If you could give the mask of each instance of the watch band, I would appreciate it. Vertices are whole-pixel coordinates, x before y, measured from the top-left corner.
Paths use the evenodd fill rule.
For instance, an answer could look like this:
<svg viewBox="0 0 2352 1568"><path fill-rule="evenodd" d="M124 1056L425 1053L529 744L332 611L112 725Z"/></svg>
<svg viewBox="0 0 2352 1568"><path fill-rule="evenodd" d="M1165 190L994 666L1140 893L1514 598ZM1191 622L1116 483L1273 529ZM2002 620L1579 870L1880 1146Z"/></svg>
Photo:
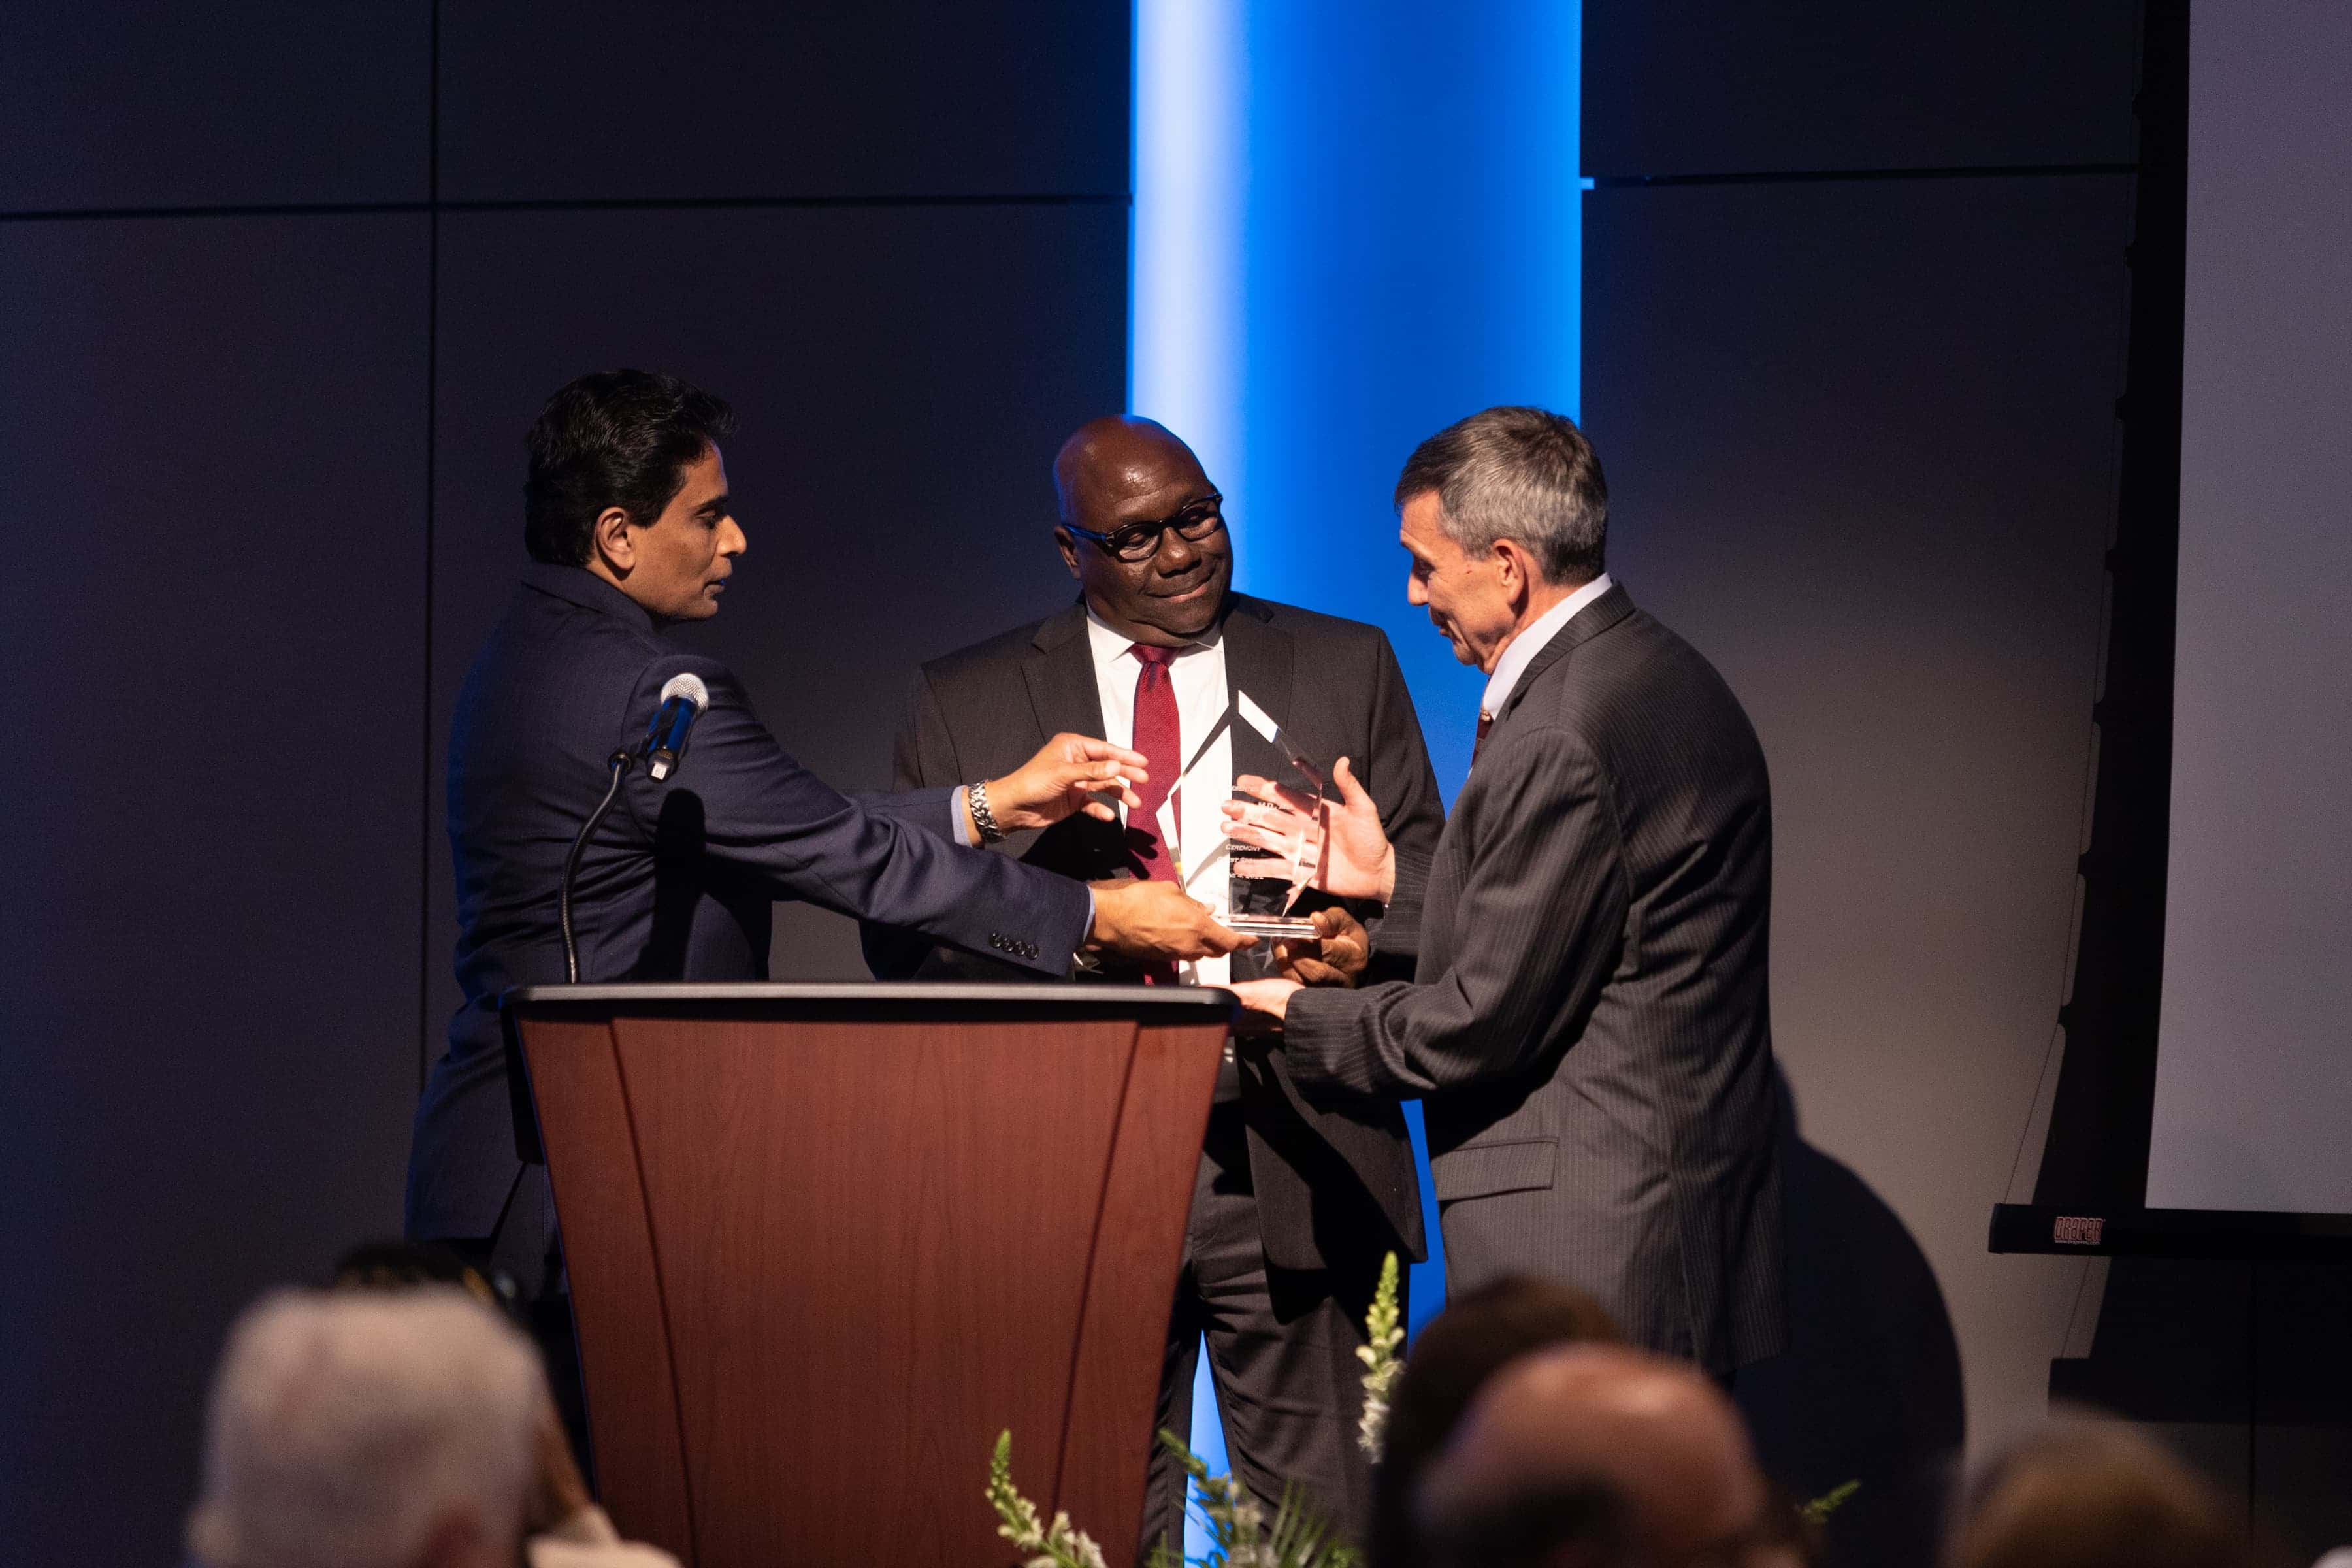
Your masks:
<svg viewBox="0 0 2352 1568"><path fill-rule="evenodd" d="M967 798L970 810L983 846L1003 841L1007 836L991 810L987 796L987 784L983 781L967 786Z"/></svg>

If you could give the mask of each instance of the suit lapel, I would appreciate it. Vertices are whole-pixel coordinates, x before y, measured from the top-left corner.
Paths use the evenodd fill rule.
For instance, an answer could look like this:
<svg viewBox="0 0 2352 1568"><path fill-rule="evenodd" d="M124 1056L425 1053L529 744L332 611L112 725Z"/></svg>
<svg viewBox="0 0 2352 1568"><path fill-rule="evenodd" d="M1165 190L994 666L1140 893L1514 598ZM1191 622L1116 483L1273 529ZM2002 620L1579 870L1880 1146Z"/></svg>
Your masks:
<svg viewBox="0 0 2352 1568"><path fill-rule="evenodd" d="M1020 666L1037 727L1037 744L1062 731L1101 739L1105 724L1083 602L1042 622ZM1087 879L1114 876L1129 865L1121 827L1076 813L1041 833L1015 834L1005 847L1023 858L1065 875Z"/></svg>
<svg viewBox="0 0 2352 1568"><path fill-rule="evenodd" d="M1606 593L1572 616L1527 666L1507 698L1497 721L1513 711L1542 673L1567 657L1578 646L1622 621L1635 609L1622 585L1613 584Z"/></svg>
<svg viewBox="0 0 2352 1568"><path fill-rule="evenodd" d="M1037 725L1039 744L1055 733L1066 731L1100 738L1104 721L1082 604L1074 605L1041 624L1022 668Z"/></svg>
<svg viewBox="0 0 2352 1568"><path fill-rule="evenodd" d="M1270 613L1257 601L1235 594L1222 631L1231 714L1232 755L1234 775L1250 773L1280 781L1287 769L1283 755L1240 716L1238 694L1246 691L1276 722L1296 734L1299 726L1292 709L1295 660L1294 640L1289 633L1271 625Z"/></svg>

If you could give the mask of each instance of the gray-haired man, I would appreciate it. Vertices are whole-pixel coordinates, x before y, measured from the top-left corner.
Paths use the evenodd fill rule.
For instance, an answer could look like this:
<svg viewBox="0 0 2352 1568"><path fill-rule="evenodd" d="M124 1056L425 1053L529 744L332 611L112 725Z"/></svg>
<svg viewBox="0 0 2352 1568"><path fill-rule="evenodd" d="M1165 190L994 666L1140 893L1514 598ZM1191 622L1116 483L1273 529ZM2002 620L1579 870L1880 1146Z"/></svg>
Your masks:
<svg viewBox="0 0 2352 1568"><path fill-rule="evenodd" d="M278 1293L249 1310L234 1331L215 1381L207 1426L204 1492L188 1522L188 1548L205 1568L313 1564L339 1568L512 1568L519 1559L546 1384L531 1345L491 1310L450 1286L407 1292Z"/></svg>
<svg viewBox="0 0 2352 1568"><path fill-rule="evenodd" d="M1786 1336L1766 966L1770 889L1770 802L1763 754L1738 701L1703 657L1633 604L1603 571L1608 494L1598 460L1572 422L1538 409L1502 406L1473 416L1421 444L1397 486L1401 540L1412 562L1407 591L1467 662L1489 674L1474 764L1431 860L1392 851L1359 791L1333 816L1321 885L1339 897L1402 897L1425 885L1416 979L1346 991L1267 979L1234 986L1251 1007L1284 1020L1283 1057L1307 1095L1423 1097L1452 1287L1473 1288L1510 1271L1555 1274L1594 1292L1637 1344L1696 1361L1718 1375L1780 1351ZM1228 831L1249 844L1316 830L1266 787Z"/></svg>

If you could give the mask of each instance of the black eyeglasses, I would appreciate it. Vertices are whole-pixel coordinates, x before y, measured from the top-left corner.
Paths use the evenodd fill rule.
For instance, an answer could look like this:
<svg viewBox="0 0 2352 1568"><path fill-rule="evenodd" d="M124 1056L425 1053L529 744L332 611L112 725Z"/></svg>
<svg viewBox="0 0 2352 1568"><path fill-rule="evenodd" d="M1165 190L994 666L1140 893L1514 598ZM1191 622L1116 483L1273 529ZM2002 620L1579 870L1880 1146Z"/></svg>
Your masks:
<svg viewBox="0 0 2352 1568"><path fill-rule="evenodd" d="M1160 547L1164 531L1172 528L1181 539L1192 543L1205 541L1224 526L1221 510L1222 494L1214 492L1189 503L1176 514L1161 520L1135 521L1106 534L1065 522L1067 531L1092 541L1119 560L1137 563L1152 558Z"/></svg>

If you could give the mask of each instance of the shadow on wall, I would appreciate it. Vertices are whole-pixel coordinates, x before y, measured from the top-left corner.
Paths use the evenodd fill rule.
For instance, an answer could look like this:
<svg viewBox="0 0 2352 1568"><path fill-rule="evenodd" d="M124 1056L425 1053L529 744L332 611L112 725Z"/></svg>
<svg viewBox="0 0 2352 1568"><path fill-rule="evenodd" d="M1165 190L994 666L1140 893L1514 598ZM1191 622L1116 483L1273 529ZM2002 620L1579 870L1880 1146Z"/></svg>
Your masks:
<svg viewBox="0 0 2352 1568"><path fill-rule="evenodd" d="M1752 1426L1764 1467L1801 1501L1852 1479L1862 1487L1834 1515L1826 1531L1824 1568L1932 1562L1946 1489L1964 1438L1964 1410L1958 1350L1950 1319L1928 1261L1894 1211L1846 1166L1801 1141L1789 1085L1780 1079L1790 1342L1784 1354L1739 1373L1735 1396Z"/></svg>

